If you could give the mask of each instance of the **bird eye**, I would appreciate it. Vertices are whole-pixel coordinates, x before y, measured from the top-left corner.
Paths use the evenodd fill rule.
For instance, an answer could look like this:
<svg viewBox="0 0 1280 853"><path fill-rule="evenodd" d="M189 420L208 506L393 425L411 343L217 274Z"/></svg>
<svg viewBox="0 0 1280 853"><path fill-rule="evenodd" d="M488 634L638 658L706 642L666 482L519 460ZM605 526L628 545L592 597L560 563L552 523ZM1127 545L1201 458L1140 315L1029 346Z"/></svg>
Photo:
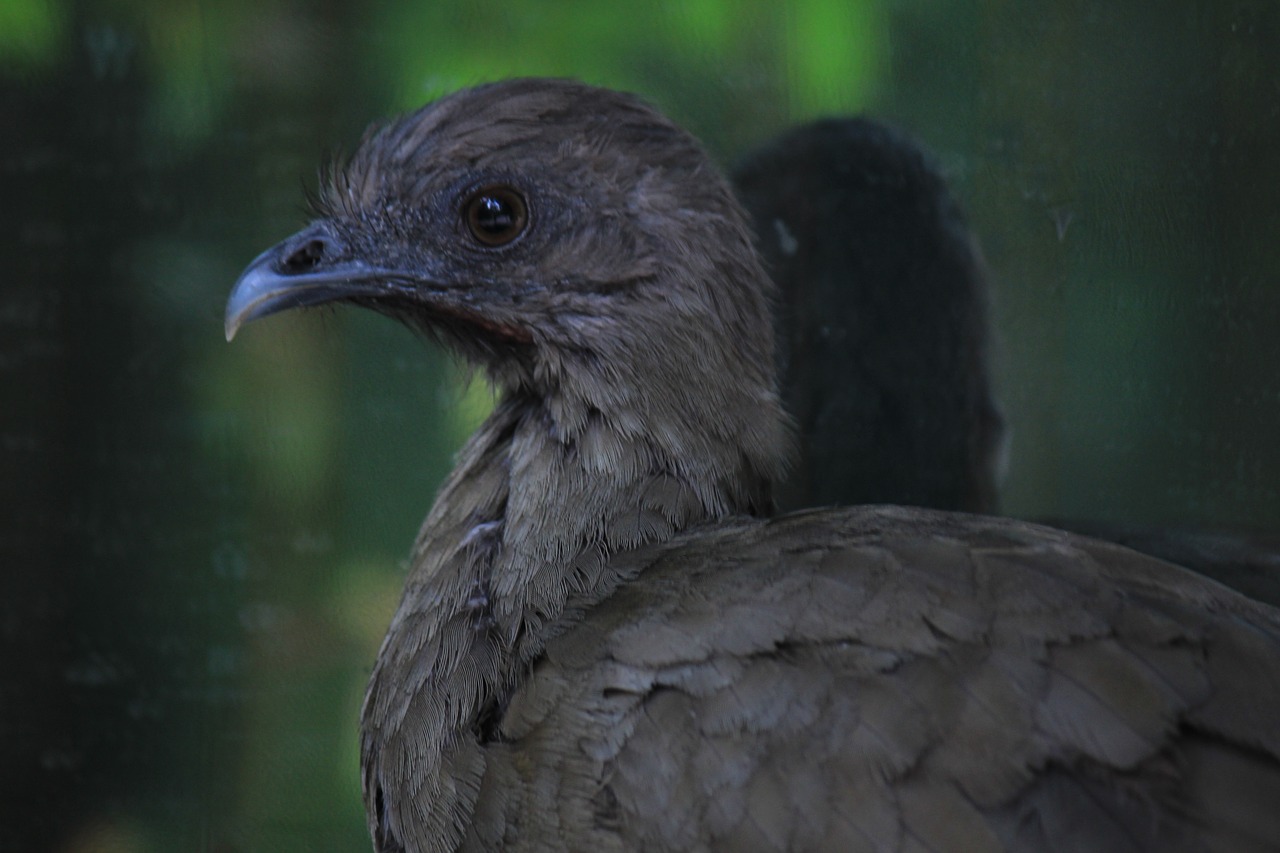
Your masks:
<svg viewBox="0 0 1280 853"><path fill-rule="evenodd" d="M522 234L528 222L527 206L523 198L509 187L496 186L483 188L470 197L464 205L463 216L470 232L475 239L486 246L495 247L509 244Z"/></svg>

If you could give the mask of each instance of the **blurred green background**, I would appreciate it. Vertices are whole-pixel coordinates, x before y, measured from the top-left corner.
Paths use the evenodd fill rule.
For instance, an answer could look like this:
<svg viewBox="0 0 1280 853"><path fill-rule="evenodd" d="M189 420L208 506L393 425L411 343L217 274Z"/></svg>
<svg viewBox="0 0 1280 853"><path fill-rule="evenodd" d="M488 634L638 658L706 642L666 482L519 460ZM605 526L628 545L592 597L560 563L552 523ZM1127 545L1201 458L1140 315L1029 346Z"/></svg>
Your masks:
<svg viewBox="0 0 1280 853"><path fill-rule="evenodd" d="M789 123L819 114L869 111L911 131L934 149L972 217L994 274L999 390L1014 432L1003 506L1011 513L1280 532L1280 7L1274 0L872 2L699 0L651 4L248 0L0 0L0 271L0 578L0 851L312 851L369 849L357 792L356 719L366 674L397 596L409 544L456 447L491 402L487 389L397 325L361 312L319 311L275 318L223 342L222 302L244 263L304 222L303 195L328 151L353 144L367 123L464 85L523 73L567 75L642 93L703 138L725 164Z"/></svg>

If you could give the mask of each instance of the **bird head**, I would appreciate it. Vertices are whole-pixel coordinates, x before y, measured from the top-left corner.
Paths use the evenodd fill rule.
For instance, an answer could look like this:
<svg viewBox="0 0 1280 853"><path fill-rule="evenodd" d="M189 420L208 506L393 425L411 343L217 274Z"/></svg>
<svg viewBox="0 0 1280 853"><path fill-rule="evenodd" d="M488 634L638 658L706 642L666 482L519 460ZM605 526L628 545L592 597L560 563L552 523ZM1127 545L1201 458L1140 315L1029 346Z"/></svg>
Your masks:
<svg viewBox="0 0 1280 853"><path fill-rule="evenodd" d="M226 309L228 340L245 323L286 309L337 302L367 306L424 330L486 370L500 387L568 400L565 411L614 413L616 422L636 421L636 429L665 429L682 418L719 435L758 433L749 443L787 445L777 400L769 309L771 283L754 251L746 216L726 182L694 138L637 97L566 80L519 79L463 90L368 132L348 162L331 170L318 196L317 217L308 227L258 256L238 280Z"/></svg>

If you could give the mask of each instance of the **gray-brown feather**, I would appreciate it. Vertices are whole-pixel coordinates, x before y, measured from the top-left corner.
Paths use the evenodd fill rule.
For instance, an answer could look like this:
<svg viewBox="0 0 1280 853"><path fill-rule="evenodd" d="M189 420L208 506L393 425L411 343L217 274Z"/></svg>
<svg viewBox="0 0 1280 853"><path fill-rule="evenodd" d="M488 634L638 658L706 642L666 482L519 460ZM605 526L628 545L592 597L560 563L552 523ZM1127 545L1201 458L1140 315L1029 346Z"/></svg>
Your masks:
<svg viewBox="0 0 1280 853"><path fill-rule="evenodd" d="M505 837L512 849L537 849L551 834L575 849L858 850L1236 850L1279 842L1274 794L1280 787L1274 714L1280 707L1280 624L1274 612L1174 568L1122 549L1024 523L893 508L862 508L805 513L767 522L740 522L618 558L634 578L572 629L555 638L507 710L501 746L487 752L501 814L537 821Z"/></svg>

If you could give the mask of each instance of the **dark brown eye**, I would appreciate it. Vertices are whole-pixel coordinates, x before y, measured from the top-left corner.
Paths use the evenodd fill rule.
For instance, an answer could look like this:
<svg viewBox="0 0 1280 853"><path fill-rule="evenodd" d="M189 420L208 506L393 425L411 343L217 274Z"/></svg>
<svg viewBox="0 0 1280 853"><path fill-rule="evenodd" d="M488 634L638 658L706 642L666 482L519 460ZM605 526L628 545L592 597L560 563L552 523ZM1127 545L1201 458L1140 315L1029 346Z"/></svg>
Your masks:
<svg viewBox="0 0 1280 853"><path fill-rule="evenodd" d="M528 223L527 207L523 198L511 188L499 186L482 188L467 200L464 206L463 213L467 225L473 237L484 245L495 247L505 245L513 241L523 233Z"/></svg>

